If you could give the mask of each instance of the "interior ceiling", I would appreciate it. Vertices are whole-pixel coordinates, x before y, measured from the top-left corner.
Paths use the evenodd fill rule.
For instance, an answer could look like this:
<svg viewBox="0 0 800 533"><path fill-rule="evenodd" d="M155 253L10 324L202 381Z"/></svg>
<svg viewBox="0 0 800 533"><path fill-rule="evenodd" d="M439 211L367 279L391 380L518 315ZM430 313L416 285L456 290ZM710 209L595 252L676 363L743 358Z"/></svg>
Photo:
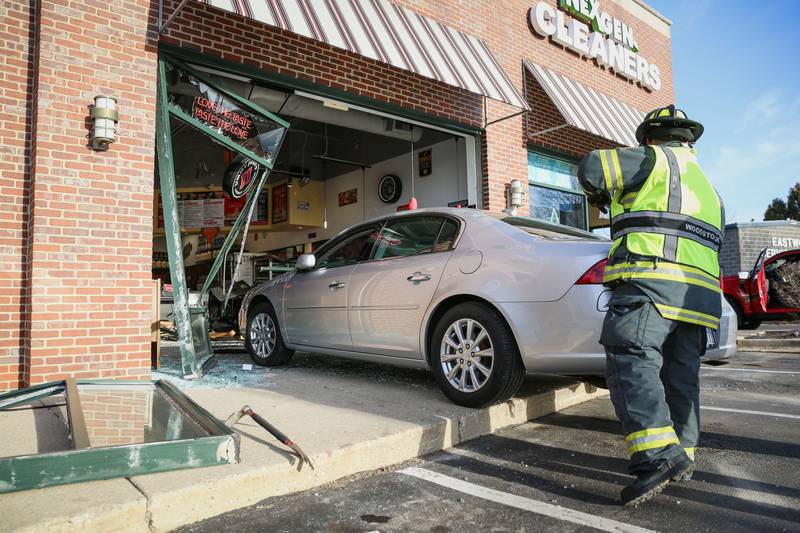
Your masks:
<svg viewBox="0 0 800 533"><path fill-rule="evenodd" d="M291 118L291 126L277 159L276 169L288 170L296 168L310 169L311 179L328 179L359 167L327 161L323 164L321 160L312 156L326 155L332 158L360 163L370 166L382 161L408 153L410 166L412 143L376 134L310 120ZM423 129L420 139L414 143L414 150L426 147L453 137L437 130Z"/></svg>
<svg viewBox="0 0 800 533"><path fill-rule="evenodd" d="M370 166L382 161L405 154L409 154L409 165L412 164L411 154L412 143L406 140L312 120L284 116L291 124L276 161L275 169L294 172L306 172L313 180L325 180L354 170L359 167L328 161L324 162L313 156L326 155L332 158L360 163ZM223 149L202 132L176 119L172 119L173 148L178 186L198 186L220 182L226 166L222 160ZM413 145L415 151L454 137L442 131L416 127L418 140ZM357 111L337 111L339 124L347 122L348 113L354 118L365 114Z"/></svg>

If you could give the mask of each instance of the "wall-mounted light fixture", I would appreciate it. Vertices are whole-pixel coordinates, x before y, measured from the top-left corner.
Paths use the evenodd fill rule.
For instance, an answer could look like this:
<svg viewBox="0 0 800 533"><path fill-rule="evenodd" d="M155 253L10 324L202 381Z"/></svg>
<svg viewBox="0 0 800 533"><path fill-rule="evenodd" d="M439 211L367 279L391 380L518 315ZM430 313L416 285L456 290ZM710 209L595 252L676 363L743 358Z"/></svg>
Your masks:
<svg viewBox="0 0 800 533"><path fill-rule="evenodd" d="M91 145L94 150L100 151L104 151L108 150L110 144L116 141L116 125L118 121L117 101L114 97L100 96L94 97L94 105L91 111L91 115L93 122L93 129L91 137Z"/></svg>
<svg viewBox="0 0 800 533"><path fill-rule="evenodd" d="M510 196L509 201L510 207L519 207L523 206L524 202L524 196L525 192L523 182L520 180L512 180L510 186L509 192Z"/></svg>

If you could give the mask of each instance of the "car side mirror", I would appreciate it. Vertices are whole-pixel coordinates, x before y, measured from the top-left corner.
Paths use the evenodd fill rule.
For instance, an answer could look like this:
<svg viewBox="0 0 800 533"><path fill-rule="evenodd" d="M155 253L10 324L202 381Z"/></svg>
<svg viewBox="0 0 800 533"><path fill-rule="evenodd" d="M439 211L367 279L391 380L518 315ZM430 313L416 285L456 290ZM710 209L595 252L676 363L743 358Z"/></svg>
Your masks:
<svg viewBox="0 0 800 533"><path fill-rule="evenodd" d="M739 272L738 274L739 280L744 281L748 280L750 276L751 275L747 272Z"/></svg>
<svg viewBox="0 0 800 533"><path fill-rule="evenodd" d="M303 254L298 257L295 266L297 270L303 271L310 270L314 268L316 263L316 259L314 254Z"/></svg>

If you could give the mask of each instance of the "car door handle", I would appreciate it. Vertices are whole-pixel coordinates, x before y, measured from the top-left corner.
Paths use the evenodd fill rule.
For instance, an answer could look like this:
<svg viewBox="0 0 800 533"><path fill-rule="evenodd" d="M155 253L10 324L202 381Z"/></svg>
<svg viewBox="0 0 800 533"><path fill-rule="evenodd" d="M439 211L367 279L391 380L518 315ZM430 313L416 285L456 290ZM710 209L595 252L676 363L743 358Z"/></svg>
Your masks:
<svg viewBox="0 0 800 533"><path fill-rule="evenodd" d="M345 287L346 286L344 282L335 281L328 284L329 288L334 289L341 289Z"/></svg>
<svg viewBox="0 0 800 533"><path fill-rule="evenodd" d="M420 282L427 281L431 280L432 276L430 274L426 274L419 272L417 272L407 278L408 281L413 282Z"/></svg>

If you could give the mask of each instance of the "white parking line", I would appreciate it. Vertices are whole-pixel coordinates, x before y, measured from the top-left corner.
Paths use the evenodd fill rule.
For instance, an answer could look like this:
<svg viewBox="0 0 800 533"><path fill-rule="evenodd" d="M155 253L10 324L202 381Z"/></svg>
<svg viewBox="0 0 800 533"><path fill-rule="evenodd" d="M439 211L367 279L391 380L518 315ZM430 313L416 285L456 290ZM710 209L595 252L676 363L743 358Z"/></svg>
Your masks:
<svg viewBox="0 0 800 533"><path fill-rule="evenodd" d="M769 412L749 410L736 409L732 408L724 408L705 406L701 406L701 409L714 411L747 414L766 416L785 418L796 419L800 419L800 415L796 415L780 413Z"/></svg>
<svg viewBox="0 0 800 533"><path fill-rule="evenodd" d="M501 504L599 530L609 532L655 533L654 530L643 528L594 515L573 510L481 486L425 469L416 467L410 467L397 472L421 479L463 493Z"/></svg>
<svg viewBox="0 0 800 533"><path fill-rule="evenodd" d="M785 374L800 374L800 371L790 371L770 370L758 369L736 368L715 367L707 366L703 366L702 370L730 371L751 372L762 373Z"/></svg>

